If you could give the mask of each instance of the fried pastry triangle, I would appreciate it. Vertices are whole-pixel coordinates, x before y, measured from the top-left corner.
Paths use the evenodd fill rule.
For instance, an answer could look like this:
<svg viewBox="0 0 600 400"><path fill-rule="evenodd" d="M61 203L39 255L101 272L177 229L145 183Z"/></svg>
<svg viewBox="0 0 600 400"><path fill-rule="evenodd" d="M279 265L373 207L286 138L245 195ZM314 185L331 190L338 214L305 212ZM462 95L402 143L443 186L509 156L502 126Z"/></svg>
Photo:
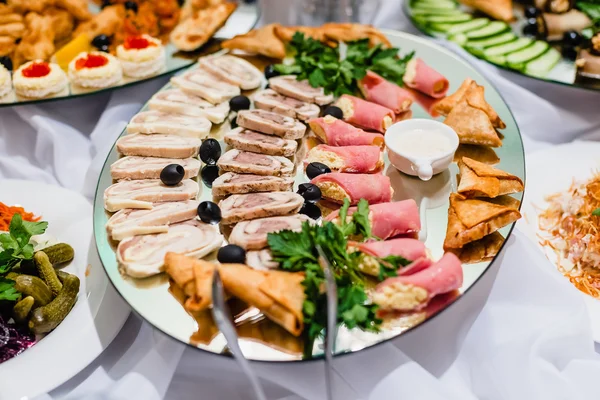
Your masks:
<svg viewBox="0 0 600 400"><path fill-rule="evenodd" d="M454 158L454 162L460 161L463 157L467 157L486 164L491 165L495 165L499 163L500 159L492 148L484 146L471 145L465 144L461 144L455 153Z"/></svg>
<svg viewBox="0 0 600 400"><path fill-rule="evenodd" d="M336 47L338 43L336 41L328 39L325 35L325 30L321 27L299 26L287 26L275 25L275 31L276 35L284 42L291 42L293 35L297 32L302 32L305 36L324 43L332 47Z"/></svg>
<svg viewBox="0 0 600 400"><path fill-rule="evenodd" d="M457 256L463 263L470 264L492 260L498 253L505 239L499 232L493 232L493 233L479 240L466 244L462 249L451 249L449 250Z"/></svg>
<svg viewBox="0 0 600 400"><path fill-rule="evenodd" d="M237 3L231 3L227 2L203 9L199 9L189 17L178 24L173 30L170 35L170 39L179 50L188 51L196 50L206 43L225 23L237 7Z"/></svg>
<svg viewBox="0 0 600 400"><path fill-rule="evenodd" d="M336 42L346 42L368 38L370 46L374 46L380 44L384 47L390 48L392 45L384 34L376 28L370 25L347 23L326 23L321 28L327 38Z"/></svg>
<svg viewBox="0 0 600 400"><path fill-rule="evenodd" d="M260 54L268 57L280 59L285 58L285 46L281 39L276 35L276 29L280 24L270 24L242 35L238 35L229 40L223 42L221 47L229 49L238 49L253 54Z"/></svg>
<svg viewBox="0 0 600 400"><path fill-rule="evenodd" d="M514 15L513 12L513 7L512 0L460 0L460 2L466 5L476 9L493 18L507 22L512 20Z"/></svg>
<svg viewBox="0 0 600 400"><path fill-rule="evenodd" d="M458 187L458 192L468 198L479 197L485 197L494 198L503 195L520 192L524 189L522 180L516 176L508 173L499 169L474 160L467 157L463 157L458 164L461 177Z"/></svg>
<svg viewBox="0 0 600 400"><path fill-rule="evenodd" d="M469 104L468 99L462 99L451 111L444 122L447 125L453 128L459 137L460 144L469 144L482 145L494 147L500 147L502 143L491 122L487 114L483 111Z"/></svg>
<svg viewBox="0 0 600 400"><path fill-rule="evenodd" d="M446 116L450 113L453 108L461 101L469 90L473 87L477 86L476 82L470 78L466 78L461 85L453 94L449 95L444 98L440 100L433 106L433 110L441 115Z"/></svg>

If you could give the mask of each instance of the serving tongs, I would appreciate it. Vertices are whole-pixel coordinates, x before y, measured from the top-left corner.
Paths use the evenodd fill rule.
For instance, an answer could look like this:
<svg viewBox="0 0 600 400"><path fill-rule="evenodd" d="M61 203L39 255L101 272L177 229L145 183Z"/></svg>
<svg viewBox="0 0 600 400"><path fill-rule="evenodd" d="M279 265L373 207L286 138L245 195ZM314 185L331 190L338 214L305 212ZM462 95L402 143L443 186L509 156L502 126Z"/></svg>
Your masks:
<svg viewBox="0 0 600 400"><path fill-rule="evenodd" d="M222 281L219 272L218 268L215 268L213 275L212 288L212 297L213 301L212 314L217 326L224 336L226 340L229 349L245 374L248 378L253 388L255 395L258 400L266 400L266 396L258 379L251 369L248 361L243 354L239 345L238 336L235 328L232 322L230 310L226 303Z"/></svg>

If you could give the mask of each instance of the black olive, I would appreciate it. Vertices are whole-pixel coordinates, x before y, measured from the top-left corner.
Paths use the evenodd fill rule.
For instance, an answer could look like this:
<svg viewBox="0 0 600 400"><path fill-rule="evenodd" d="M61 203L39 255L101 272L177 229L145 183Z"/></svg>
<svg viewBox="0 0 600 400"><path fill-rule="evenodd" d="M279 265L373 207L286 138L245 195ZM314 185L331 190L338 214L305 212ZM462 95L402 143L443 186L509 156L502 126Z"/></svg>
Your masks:
<svg viewBox="0 0 600 400"><path fill-rule="evenodd" d="M111 44L111 40L108 36L104 34L100 34L100 35L95 36L92 40L91 44L95 47L99 49L103 46L108 46Z"/></svg>
<svg viewBox="0 0 600 400"><path fill-rule="evenodd" d="M126 10L130 10L137 14L138 11L138 4L134 1L126 1L124 4Z"/></svg>
<svg viewBox="0 0 600 400"><path fill-rule="evenodd" d="M221 147L218 141L212 138L207 138L209 139L204 140L200 147L199 152L200 158L205 164L212 165L216 164L221 155Z"/></svg>
<svg viewBox="0 0 600 400"><path fill-rule="evenodd" d="M311 218L311 219L318 220L322 215L320 208L313 203L307 202L305 202L299 212L301 214L303 214Z"/></svg>
<svg viewBox="0 0 600 400"><path fill-rule="evenodd" d="M182 165L176 164L169 164L163 168L160 174L160 178L163 183L168 186L174 186L180 183L185 175L185 170Z"/></svg>
<svg viewBox="0 0 600 400"><path fill-rule="evenodd" d="M207 165L202 168L201 173L201 178L203 182L208 188L212 188L212 185L215 179L217 179L219 175L219 167L215 165Z"/></svg>
<svg viewBox="0 0 600 400"><path fill-rule="evenodd" d="M523 27L522 33L526 36L533 37L537 37L539 33L537 22L536 18L532 18L527 20L527 22Z"/></svg>
<svg viewBox="0 0 600 400"><path fill-rule="evenodd" d="M217 224L221 221L222 217L220 208L217 204L211 201L204 201L199 204L197 209L197 213L200 219L204 222L210 224Z"/></svg>
<svg viewBox="0 0 600 400"><path fill-rule="evenodd" d="M325 110L323 114L325 116L330 115L338 119L343 119L343 112L340 107L334 106L330 106L325 109Z"/></svg>
<svg viewBox="0 0 600 400"><path fill-rule="evenodd" d="M310 183L304 183L299 185L297 193L301 195L307 202L315 202L321 200L321 191L318 186Z"/></svg>
<svg viewBox="0 0 600 400"><path fill-rule="evenodd" d="M183 7L184 3L185 5L185 0L177 0L177 2L179 6L179 7Z"/></svg>
<svg viewBox="0 0 600 400"><path fill-rule="evenodd" d="M104 8L111 5L112 3L112 1L110 0L102 0L101 8L103 9Z"/></svg>
<svg viewBox="0 0 600 400"><path fill-rule="evenodd" d="M237 120L237 116L235 117L230 121L230 125L231 129L234 129L238 127Z"/></svg>
<svg viewBox="0 0 600 400"><path fill-rule="evenodd" d="M229 263L244 264L246 259L246 251L242 247L235 245L229 244L219 249L217 255L217 260L221 263Z"/></svg>
<svg viewBox="0 0 600 400"><path fill-rule="evenodd" d="M331 172L331 169L326 165L322 163L318 162L312 162L307 166L306 171L306 173L309 179L313 179L318 176L322 174L329 173Z"/></svg>
<svg viewBox="0 0 600 400"><path fill-rule="evenodd" d="M13 69L13 64L11 58L8 56L4 56L0 57L0 64L4 66L8 71L12 71Z"/></svg>
<svg viewBox="0 0 600 400"><path fill-rule="evenodd" d="M98 48L99 51L108 53L109 52L110 52L109 46L105 45L103 45Z"/></svg>
<svg viewBox="0 0 600 400"><path fill-rule="evenodd" d="M534 19L541 15L541 10L537 8L534 6L529 6L525 8L524 12L525 18L530 19Z"/></svg>
<svg viewBox="0 0 600 400"><path fill-rule="evenodd" d="M229 103L231 111L235 111L246 110L250 108L250 99L247 97L242 95L238 95L230 99Z"/></svg>
<svg viewBox="0 0 600 400"><path fill-rule="evenodd" d="M578 32L573 30L569 30L563 34L563 44L568 46L573 47L579 46L583 42L583 38Z"/></svg>
<svg viewBox="0 0 600 400"><path fill-rule="evenodd" d="M576 48L569 46L563 46L561 50L561 53L564 58L574 61L576 60L578 53L576 49Z"/></svg>
<svg viewBox="0 0 600 400"><path fill-rule="evenodd" d="M271 79L269 78L275 77L280 75L280 73L275 69L273 64L270 64L266 66L264 70L264 74L266 79Z"/></svg>

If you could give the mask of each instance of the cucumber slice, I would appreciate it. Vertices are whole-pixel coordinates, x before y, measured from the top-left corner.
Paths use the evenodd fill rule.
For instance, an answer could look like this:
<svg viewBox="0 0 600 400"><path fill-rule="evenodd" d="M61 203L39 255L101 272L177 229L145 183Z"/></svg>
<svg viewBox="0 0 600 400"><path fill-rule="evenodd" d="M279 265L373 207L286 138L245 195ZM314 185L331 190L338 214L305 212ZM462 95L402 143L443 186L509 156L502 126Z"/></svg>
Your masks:
<svg viewBox="0 0 600 400"><path fill-rule="evenodd" d="M453 23L457 23L469 21L473 19L472 15L464 13L459 14L443 15L432 15L426 18L426 21L431 24L435 24L446 23L446 24Z"/></svg>
<svg viewBox="0 0 600 400"><path fill-rule="evenodd" d="M486 38L503 33L511 28L505 23L500 21L494 21L480 29L467 32L466 35L469 40L481 39Z"/></svg>
<svg viewBox="0 0 600 400"><path fill-rule="evenodd" d="M456 34L449 37L447 39L461 46L465 45L467 43L467 39L466 35L461 33L462 34Z"/></svg>
<svg viewBox="0 0 600 400"><path fill-rule="evenodd" d="M534 41L528 38L520 38L516 40L505 44L496 46L490 47L484 50L483 55L484 58L496 56L501 55L506 55L523 49L531 45Z"/></svg>
<svg viewBox="0 0 600 400"><path fill-rule="evenodd" d="M482 39L469 41L465 44L465 48L470 52L476 55L481 56L486 48L503 44L508 43L514 41L517 37L514 33L510 32L505 33L501 34Z"/></svg>
<svg viewBox="0 0 600 400"><path fill-rule="evenodd" d="M462 33L482 28L490 23L490 20L486 18L477 18L470 21L462 23L454 24L447 31L448 34L455 34Z"/></svg>
<svg viewBox="0 0 600 400"><path fill-rule="evenodd" d="M525 64L524 73L528 75L539 77L545 77L548 73L561 59L561 55L559 51L553 48L549 48L546 52L539 57Z"/></svg>
<svg viewBox="0 0 600 400"><path fill-rule="evenodd" d="M506 56L504 55L500 55L496 56L493 56L486 58L486 60L494 64L500 65L503 66L507 66Z"/></svg>
<svg viewBox="0 0 600 400"><path fill-rule="evenodd" d="M419 7L419 8L442 9L453 9L458 8L458 4L453 1L449 0L419 0L413 2L412 5L413 8Z"/></svg>
<svg viewBox="0 0 600 400"><path fill-rule="evenodd" d="M543 41L535 41L534 44L514 53L511 53L506 56L506 60L509 66L513 68L520 69L524 67L524 64L540 56L547 51L550 46L547 42Z"/></svg>
<svg viewBox="0 0 600 400"><path fill-rule="evenodd" d="M463 14L463 11L456 9L431 9L413 8L410 12L412 16L417 16L425 18L435 15L450 15Z"/></svg>

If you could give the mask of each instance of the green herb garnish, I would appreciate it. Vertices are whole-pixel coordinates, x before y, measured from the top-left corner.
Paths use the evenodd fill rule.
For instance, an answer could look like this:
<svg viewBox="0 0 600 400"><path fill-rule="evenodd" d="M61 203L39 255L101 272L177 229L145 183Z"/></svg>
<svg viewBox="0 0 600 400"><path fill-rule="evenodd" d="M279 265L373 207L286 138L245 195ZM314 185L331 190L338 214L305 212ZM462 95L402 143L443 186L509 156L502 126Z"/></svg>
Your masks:
<svg viewBox="0 0 600 400"><path fill-rule="evenodd" d="M595 209L592 213L592 215L596 216L600 216L600 208Z"/></svg>

